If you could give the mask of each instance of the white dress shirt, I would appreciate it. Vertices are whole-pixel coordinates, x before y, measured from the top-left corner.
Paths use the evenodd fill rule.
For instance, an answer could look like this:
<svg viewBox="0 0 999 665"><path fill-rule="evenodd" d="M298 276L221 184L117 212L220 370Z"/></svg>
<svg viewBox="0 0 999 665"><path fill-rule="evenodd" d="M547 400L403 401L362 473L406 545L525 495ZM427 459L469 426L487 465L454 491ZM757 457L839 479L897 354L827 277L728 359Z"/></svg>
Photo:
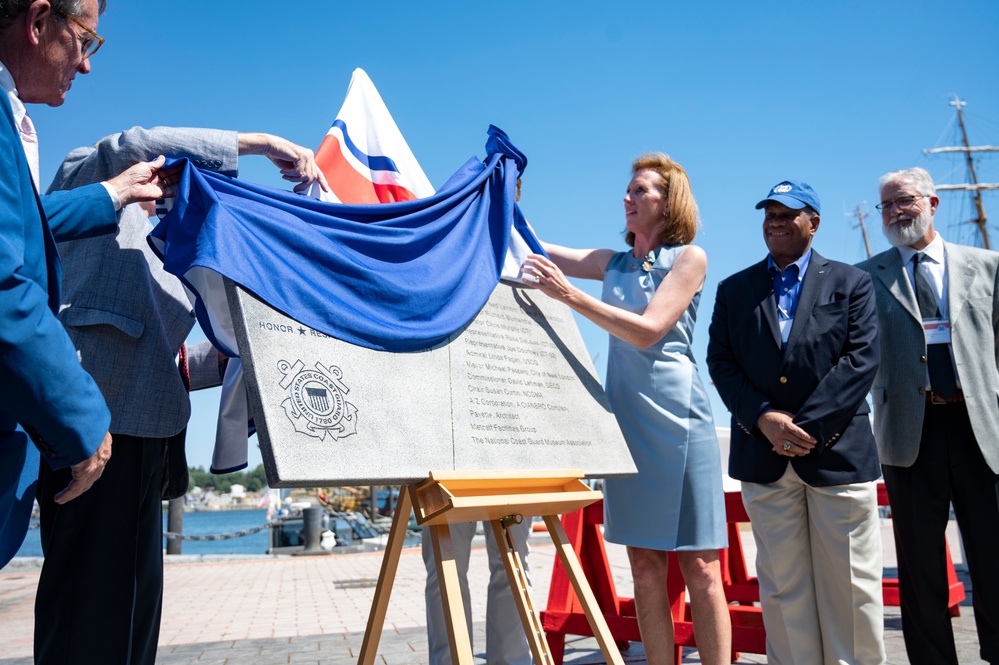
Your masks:
<svg viewBox="0 0 999 665"><path fill-rule="evenodd" d="M25 118L27 117L26 108L20 100L12 76L2 62L0 62L0 85L7 97L12 109L15 125L19 130L19 134L32 176L36 190L40 191L37 136L35 134L34 145L30 145L30 138L27 142L24 131Z"/></svg>

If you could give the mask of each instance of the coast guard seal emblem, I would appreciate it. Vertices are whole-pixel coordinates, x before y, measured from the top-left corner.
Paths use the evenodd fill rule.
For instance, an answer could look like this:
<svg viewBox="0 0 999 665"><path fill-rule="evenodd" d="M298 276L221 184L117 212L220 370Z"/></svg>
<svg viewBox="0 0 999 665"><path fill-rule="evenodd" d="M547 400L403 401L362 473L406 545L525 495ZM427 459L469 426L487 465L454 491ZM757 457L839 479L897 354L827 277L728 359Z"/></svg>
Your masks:
<svg viewBox="0 0 999 665"><path fill-rule="evenodd" d="M307 369L300 359L293 364L281 359L276 366L284 377L278 384L288 392L288 397L280 403L297 432L325 441L328 435L335 441L357 432L357 408L345 400L349 389L342 381L342 370L334 366L327 368L317 361L313 369Z"/></svg>

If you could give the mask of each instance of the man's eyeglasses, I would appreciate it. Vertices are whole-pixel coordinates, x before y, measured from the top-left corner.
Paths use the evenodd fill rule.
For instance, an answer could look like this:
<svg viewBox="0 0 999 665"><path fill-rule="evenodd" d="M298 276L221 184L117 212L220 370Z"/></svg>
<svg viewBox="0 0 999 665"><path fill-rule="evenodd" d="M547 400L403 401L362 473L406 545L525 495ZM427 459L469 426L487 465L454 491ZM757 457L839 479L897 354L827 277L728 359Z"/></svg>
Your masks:
<svg viewBox="0 0 999 665"><path fill-rule="evenodd" d="M88 59L98 51L106 40L100 36L93 30L75 18L63 12L58 12L62 17L83 29L87 34L84 36L76 35L81 41L81 55L84 60Z"/></svg>
<svg viewBox="0 0 999 665"><path fill-rule="evenodd" d="M896 199L888 201L883 201L874 207L880 212L885 212L891 210L893 206L898 206L900 209L909 207L918 200L928 197L925 195L920 195L918 196L908 196L900 197Z"/></svg>

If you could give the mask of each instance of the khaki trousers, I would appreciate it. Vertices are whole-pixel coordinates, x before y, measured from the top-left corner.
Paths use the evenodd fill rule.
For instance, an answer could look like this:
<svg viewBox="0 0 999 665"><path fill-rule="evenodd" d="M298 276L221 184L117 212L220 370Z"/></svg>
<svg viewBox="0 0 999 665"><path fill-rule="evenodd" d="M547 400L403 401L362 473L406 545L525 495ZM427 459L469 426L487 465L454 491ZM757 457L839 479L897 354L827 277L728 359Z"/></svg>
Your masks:
<svg viewBox="0 0 999 665"><path fill-rule="evenodd" d="M486 665L531 665L532 657L502 559L490 523L484 522L489 571L487 594L485 655ZM432 544L429 535L429 528L423 528L423 545L422 552L427 572L427 578L425 594L430 665L451 665L451 657ZM473 642L472 631L471 595L467 578L472 541L478 524L473 522L449 525L469 635L469 642ZM522 523L511 527L514 545L520 555L530 585L530 571L528 563L529 546L528 541L531 531L531 519L526 517Z"/></svg>
<svg viewBox="0 0 999 665"><path fill-rule="evenodd" d="M886 659L883 642L882 550L877 505L876 482L870 482L814 488L800 479L790 463L784 475L775 484L742 483L742 495L757 546L757 567L764 624L767 632L767 658L770 665L881 665Z"/></svg>

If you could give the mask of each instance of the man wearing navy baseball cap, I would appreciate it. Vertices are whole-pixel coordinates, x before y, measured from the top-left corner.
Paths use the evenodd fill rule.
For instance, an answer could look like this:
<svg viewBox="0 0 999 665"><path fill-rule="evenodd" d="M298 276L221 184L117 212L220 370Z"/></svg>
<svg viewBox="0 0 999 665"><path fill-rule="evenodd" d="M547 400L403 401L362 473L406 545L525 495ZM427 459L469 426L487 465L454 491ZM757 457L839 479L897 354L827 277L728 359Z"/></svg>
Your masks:
<svg viewBox="0 0 999 665"><path fill-rule="evenodd" d="M755 209L762 209L770 202L776 202L790 208L799 210L806 206L811 208L817 217L820 212L820 205L818 197L810 185L804 182L787 180L777 184L770 191L766 198L756 204Z"/></svg>
<svg viewBox="0 0 999 665"><path fill-rule="evenodd" d="M883 642L882 558L875 482L880 472L866 399L879 365L877 315L871 276L852 266L826 259L810 247L820 222L820 199L804 181L785 180L774 186L755 208L764 209L763 232L768 251L767 258L723 280L719 285L709 335L707 363L713 382L732 415L729 474L742 482L742 494L757 546L757 565L769 663L798 665L837 662L880 665L886 661Z"/></svg>

